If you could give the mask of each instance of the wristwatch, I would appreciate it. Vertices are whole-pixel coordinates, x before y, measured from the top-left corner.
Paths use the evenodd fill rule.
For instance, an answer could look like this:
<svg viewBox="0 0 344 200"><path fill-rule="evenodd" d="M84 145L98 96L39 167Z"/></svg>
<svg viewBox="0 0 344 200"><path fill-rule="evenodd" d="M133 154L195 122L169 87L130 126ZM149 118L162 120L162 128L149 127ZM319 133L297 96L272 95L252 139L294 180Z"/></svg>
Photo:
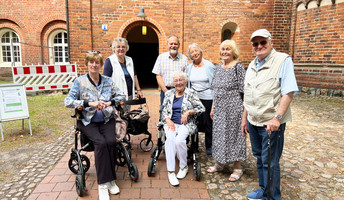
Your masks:
<svg viewBox="0 0 344 200"><path fill-rule="evenodd" d="M274 117L281 121L282 117L281 115L275 114Z"/></svg>

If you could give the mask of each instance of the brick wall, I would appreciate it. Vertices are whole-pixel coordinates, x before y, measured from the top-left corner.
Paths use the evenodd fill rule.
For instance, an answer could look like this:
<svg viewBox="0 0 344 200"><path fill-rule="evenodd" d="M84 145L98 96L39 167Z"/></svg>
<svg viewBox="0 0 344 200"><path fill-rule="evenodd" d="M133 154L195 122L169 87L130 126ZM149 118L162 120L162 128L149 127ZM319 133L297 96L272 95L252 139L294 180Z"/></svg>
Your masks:
<svg viewBox="0 0 344 200"><path fill-rule="evenodd" d="M293 13L290 43L291 47L289 52L292 56L295 63L295 71L297 80L299 86L304 87L320 88L321 89L325 88L337 90L344 90L344 58L343 54L344 44L344 29L343 25L344 7L344 3L337 3L329 5L323 5L321 1L315 6L309 6L312 1L294 1L293 8ZM299 8L303 8L298 11L296 10Z"/></svg>
<svg viewBox="0 0 344 200"><path fill-rule="evenodd" d="M295 69L299 85L307 87L330 88L344 89L343 83L344 57L342 56L344 47L344 28L342 24L344 17L344 3L339 2L334 4L322 6L322 2L329 0L316 1L316 6L312 9L313 0L255 0L247 1L241 0L229 1L221 0L215 1L193 0L149 0L143 1L121 0L69 0L71 62L77 62L81 74L86 72L86 68L83 64L84 54L87 50L96 49L101 51L106 57L112 54L110 46L114 38L121 36L125 37L135 26L147 25L155 31L158 37L160 53L167 51L166 38L173 34L181 37L181 45L180 52L187 54L188 45L195 42L203 48L205 58L215 63L219 63L219 46L221 42L221 30L226 23L234 23L238 25L233 37L242 53L239 59L246 67L254 57L249 39L252 32L260 28L266 28L271 31L275 48L279 51L290 53L295 63ZM51 0L47 1L33 0L9 0L0 2L0 28L9 28L15 30L23 43L48 46L48 36L56 29L66 29L65 0ZM21 45L22 64L40 63L39 48L33 46ZM145 7L145 12L148 17L144 19L136 17L141 7ZM43 57L43 62L49 62L48 52L45 48L41 53ZM107 24L109 29L104 32L101 28L101 24ZM297 11L300 4L304 4L305 9Z"/></svg>
<svg viewBox="0 0 344 200"><path fill-rule="evenodd" d="M271 31L276 41L276 48L282 51L287 52L290 29L290 23L292 0L277 0L229 1L175 0L128 1L109 1L111 0L96 1L76 0L69 3L70 11L70 19L72 62L76 62L80 63L86 50L91 48L99 50L103 53L105 57L111 55L111 48L109 48L114 38L120 36L125 37L132 26L138 25L138 22L147 23L156 31L159 39L159 49L160 53L167 51L166 38L170 35L176 35L181 37L181 43L180 52L187 54L188 45L195 42L199 44L203 49L205 58L215 63L219 63L219 46L221 42L221 32L223 25L229 22L237 23L238 27L232 38L237 42L242 56L238 59L246 65L254 58L249 40L251 33L257 29L262 28L266 28ZM148 17L144 21L140 18L136 17L141 7L145 7L145 12ZM101 30L101 24L108 24L108 31ZM80 72L87 71L85 67L78 71ZM92 28L92 36L89 34ZM274 17L274 13L279 13Z"/></svg>
<svg viewBox="0 0 344 200"><path fill-rule="evenodd" d="M321 63L344 64L344 58L343 54L344 44L344 28L343 24L344 8L344 3L322 6L315 8L310 8L300 11L294 13L294 17L293 19L296 27L292 32L295 42L291 54L294 55L294 62L299 63ZM296 11L296 4L294 8Z"/></svg>
<svg viewBox="0 0 344 200"><path fill-rule="evenodd" d="M34 0L0 0L0 29L7 28L14 30L20 38L20 41L29 44L36 46L31 46L23 44L21 46L21 52L22 64L36 64L41 62L39 49L37 45L47 45L47 36L58 27L66 30L66 17L65 0L52 0L48 1ZM49 63L48 51L44 50L41 54L43 58L43 62ZM55 29L51 28L55 26Z"/></svg>

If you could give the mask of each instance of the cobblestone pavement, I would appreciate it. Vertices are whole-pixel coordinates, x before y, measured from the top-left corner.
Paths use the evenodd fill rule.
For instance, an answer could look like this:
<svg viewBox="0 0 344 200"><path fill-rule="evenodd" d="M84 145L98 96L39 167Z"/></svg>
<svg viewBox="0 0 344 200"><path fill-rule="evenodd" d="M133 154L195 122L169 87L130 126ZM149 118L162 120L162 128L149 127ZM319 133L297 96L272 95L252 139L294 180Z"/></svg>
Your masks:
<svg viewBox="0 0 344 200"><path fill-rule="evenodd" d="M281 167L281 179L282 199L308 199L325 200L329 199L344 200L344 141L343 137L344 129L344 98L314 97L304 94L297 94L294 99L292 105L293 122L287 124L284 148L280 163ZM220 173L210 174L206 172L206 168L214 164L213 160L202 156L203 169L202 167L203 179L207 184L209 193L212 199L246 199L246 194L258 188L258 177L256 171L256 159L252 156L249 138L247 141L247 160L243 163L244 173L240 181L234 183L227 181L232 171L232 166L228 167L226 171Z"/></svg>
<svg viewBox="0 0 344 200"><path fill-rule="evenodd" d="M283 154L281 160L281 177L282 199L308 199L325 200L329 199L340 200L344 199L344 147L343 149L344 140L342 136L344 131L344 98L314 97L303 94L298 94L294 99L292 104L293 122L287 124ZM36 152L27 164L14 178L5 184L0 186L0 200L5 200L28 199L36 199L29 195L34 191L36 186L45 178L63 156L70 148L73 143L72 135L70 134L71 130L67 130L55 143L49 145L41 152ZM227 181L232 171L232 166L228 166L224 171L211 174L207 173L205 169L214 164L212 158L205 155L203 140L204 135L200 133L202 142L198 158L202 164L202 180L206 185L210 198L215 200L222 199L246 199L246 194L256 189L258 185L258 179L256 171L256 161L251 152L249 139L247 142L247 159L243 164L244 174L240 180L234 183ZM150 120L150 127L154 127L156 116Z"/></svg>
<svg viewBox="0 0 344 200"><path fill-rule="evenodd" d="M37 185L47 176L49 172L62 157L71 146L73 141L73 138L71 133L72 129L66 131L53 143L49 144L43 149L38 149L32 152L33 156L18 174L13 177L12 180L7 181L4 185L0 185L0 200L13 200L26 199L32 192Z"/></svg>

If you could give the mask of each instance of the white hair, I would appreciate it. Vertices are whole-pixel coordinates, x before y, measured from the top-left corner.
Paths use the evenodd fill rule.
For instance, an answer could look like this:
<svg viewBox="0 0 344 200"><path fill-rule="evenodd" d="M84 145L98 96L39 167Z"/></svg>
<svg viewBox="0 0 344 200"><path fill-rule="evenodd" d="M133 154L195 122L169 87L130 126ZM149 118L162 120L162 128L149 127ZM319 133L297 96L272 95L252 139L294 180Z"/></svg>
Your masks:
<svg viewBox="0 0 344 200"><path fill-rule="evenodd" d="M179 71L175 71L172 76L173 77L173 81L176 77L183 77L186 83L188 81L187 74L185 72Z"/></svg>

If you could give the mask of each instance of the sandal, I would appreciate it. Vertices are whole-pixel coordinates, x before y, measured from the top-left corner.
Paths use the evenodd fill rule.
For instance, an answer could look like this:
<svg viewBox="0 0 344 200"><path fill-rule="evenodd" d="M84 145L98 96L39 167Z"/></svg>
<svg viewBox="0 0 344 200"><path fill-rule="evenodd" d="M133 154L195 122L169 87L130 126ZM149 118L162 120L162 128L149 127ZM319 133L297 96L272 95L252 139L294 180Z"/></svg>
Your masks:
<svg viewBox="0 0 344 200"><path fill-rule="evenodd" d="M210 166L207 170L208 174L209 173L219 172L223 170L223 166L222 166L217 163L213 166Z"/></svg>
<svg viewBox="0 0 344 200"><path fill-rule="evenodd" d="M234 169L234 172L230 175L229 180L230 182L234 182L240 179L243 174L243 170L241 169Z"/></svg>

